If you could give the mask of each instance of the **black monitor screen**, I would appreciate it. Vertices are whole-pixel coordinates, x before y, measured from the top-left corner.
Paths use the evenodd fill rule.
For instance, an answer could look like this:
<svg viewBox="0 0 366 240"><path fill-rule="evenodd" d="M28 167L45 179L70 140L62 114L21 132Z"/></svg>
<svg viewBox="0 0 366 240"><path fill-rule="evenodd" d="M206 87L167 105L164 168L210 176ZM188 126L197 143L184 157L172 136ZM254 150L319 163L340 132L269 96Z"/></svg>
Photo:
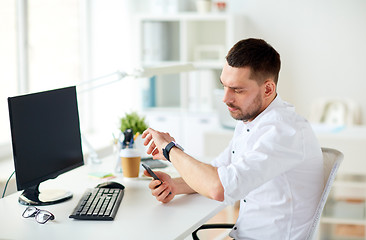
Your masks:
<svg viewBox="0 0 366 240"><path fill-rule="evenodd" d="M76 87L69 87L60 89L8 98L9 111L13 150L17 187L19 191L36 185L48 179L54 178L61 174L84 164L82 151L76 91Z"/></svg>

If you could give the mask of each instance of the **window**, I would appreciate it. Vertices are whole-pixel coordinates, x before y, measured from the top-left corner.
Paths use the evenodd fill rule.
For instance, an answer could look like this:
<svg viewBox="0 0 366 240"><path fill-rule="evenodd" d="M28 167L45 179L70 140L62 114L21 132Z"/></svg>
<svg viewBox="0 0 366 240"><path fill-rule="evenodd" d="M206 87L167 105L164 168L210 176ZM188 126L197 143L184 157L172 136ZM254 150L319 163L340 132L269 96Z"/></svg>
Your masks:
<svg viewBox="0 0 366 240"><path fill-rule="evenodd" d="M22 1L5 0L0 2L0 28L1 40L0 49L0 64L1 68L0 75L0 158L11 155L10 138L11 140L7 98L8 97L31 92L35 92L73 85L80 81L81 77L80 28L80 5L79 1L71 0L60 0L46 1L42 0ZM17 24L22 17L26 34L20 34ZM17 40L28 43L23 50L17 47ZM19 59L25 59L24 62L28 71L24 71L20 66ZM28 14L23 14L16 9L23 9ZM21 80L19 76L25 76Z"/></svg>
<svg viewBox="0 0 366 240"><path fill-rule="evenodd" d="M1 36L0 53L0 64L1 68L0 75L0 147L6 143L10 143L10 130L8 109L7 102L7 97L17 94L17 71L16 64L17 66L16 53L16 17L15 10L16 12L14 1L10 0L6 0L4 1L0 1L0 30ZM5 151L0 148L0 155Z"/></svg>
<svg viewBox="0 0 366 240"><path fill-rule="evenodd" d="M80 18L79 1L71 0L54 0L50 1L38 0L28 1L28 26L29 84L29 91L33 92L46 90L73 85L80 81L81 76L80 47Z"/></svg>
<svg viewBox="0 0 366 240"><path fill-rule="evenodd" d="M134 28L131 20L135 8L125 1L56 0L49 1L44 0L2 0L0 4L0 32L1 36L0 55L0 159L5 156L11 156L10 133L10 127L8 114L7 97L23 94L48 90L77 84L83 81L109 74L118 70L125 71L137 66L133 58L137 51L133 48L134 42ZM103 133L106 137L101 140L103 144L110 143L112 138L112 132L117 131L119 119L126 111L135 110L141 105L140 86L141 82L130 78L126 78L119 82L78 95L81 131L85 133ZM17 25L18 19L22 20L23 25ZM24 32L18 27L24 25ZM95 143L91 140L91 144L95 147ZM24 13L16 10L23 9ZM17 44L18 40L24 44Z"/></svg>

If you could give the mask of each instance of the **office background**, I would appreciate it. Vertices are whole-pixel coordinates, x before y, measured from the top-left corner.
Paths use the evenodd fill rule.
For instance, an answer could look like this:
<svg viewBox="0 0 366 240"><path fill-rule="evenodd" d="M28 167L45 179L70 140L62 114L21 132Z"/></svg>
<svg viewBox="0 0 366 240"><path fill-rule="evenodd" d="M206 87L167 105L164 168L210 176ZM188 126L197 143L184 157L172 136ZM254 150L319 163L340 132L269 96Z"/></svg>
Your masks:
<svg viewBox="0 0 366 240"><path fill-rule="evenodd" d="M45 90L70 85L118 70L124 70L139 66L137 56L136 31L133 19L137 14L154 12L160 4L166 4L165 1L130 0L118 1L113 0L103 1L58 1L51 3L40 0L19 1L17 3L27 3L28 14L22 17L13 1L2 1L0 29L2 33L1 55L0 59L2 64L0 94L2 99L0 104L1 118L1 143L9 141L9 130L6 97L24 93ZM298 112L308 118L311 103L320 97L339 97L352 98L361 105L362 119L366 119L366 106L363 100L363 90L366 86L363 80L363 70L366 65L366 29L363 25L366 21L366 2L362 0L341 1L315 0L293 2L288 0L274 1L228 0L227 12L243 15L245 19L245 36L263 38L273 45L282 55L282 67L278 89L282 97L295 105ZM140 99L130 95L137 92L142 83L129 79L110 87L96 91L95 96L83 99L81 110L85 128L96 128L106 125L111 125L113 129L117 123L116 117L126 111L139 108L142 104ZM28 47L25 49L28 66L21 66L17 44L17 24L23 20L27 25ZM186 10L195 10L195 1L173 1ZM135 105L121 103L127 101L131 103L130 98ZM103 119L99 116L112 116Z"/></svg>
<svg viewBox="0 0 366 240"><path fill-rule="evenodd" d="M142 64L138 56L141 46L138 42L138 29L135 18L139 15L152 14L163 11L196 11L196 0L55 0L51 1L41 0L1 0L0 5L0 69L0 162L9 162L11 158L10 132L6 97L72 85L120 70L130 70ZM366 124L366 104L364 100L366 56L366 0L304 0L300 1L282 0L227 0L226 13L243 16L243 37L263 38L276 48L281 55L282 63L278 90L282 98L295 105L297 112L306 117L310 116L311 104L320 98L351 98L361 106L361 123ZM99 141L111 142L111 133L117 131L119 118L127 111L136 110L145 114L142 89L146 89L149 79L141 79L127 78L120 82L79 95L79 107L82 131L90 135L91 142L98 146L91 135L97 134ZM0 172L0 179L5 179L11 174L3 168Z"/></svg>
<svg viewBox="0 0 366 240"><path fill-rule="evenodd" d="M0 124L0 156L11 156L9 121L6 98L14 95L51 89L75 84L119 70L127 70L141 65L138 54L141 47L137 42L137 33L136 16L162 11L195 11L195 1L171 1L125 0L91 1L87 0L67 1L19 0L20 1L1 1L1 21L0 30L2 34L0 62L2 67L0 83ZM278 90L282 97L295 105L298 112L308 118L312 102L323 97L353 98L361 107L363 123L365 118L366 106L363 100L363 90L365 86L363 79L363 70L366 65L366 31L364 25L366 18L366 2L362 0L338 1L270 1L230 0L226 12L242 16L244 25L241 36L264 38L280 52L282 59L282 66ZM105 139L110 139L110 133L117 129L119 117L129 110L141 110L142 106L141 89L146 88L146 81L128 78L115 84L79 96L79 106L83 131L105 133ZM167 3L176 4L177 8L172 10L162 9ZM173 84L170 89L179 88ZM202 78L196 80L204 83Z"/></svg>

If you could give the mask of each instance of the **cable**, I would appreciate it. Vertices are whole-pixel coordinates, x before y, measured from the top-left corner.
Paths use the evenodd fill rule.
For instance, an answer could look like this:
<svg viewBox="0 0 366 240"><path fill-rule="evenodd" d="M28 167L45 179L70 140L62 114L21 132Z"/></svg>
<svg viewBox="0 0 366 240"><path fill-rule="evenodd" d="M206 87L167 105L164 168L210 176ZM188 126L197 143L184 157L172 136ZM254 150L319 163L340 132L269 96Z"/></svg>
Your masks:
<svg viewBox="0 0 366 240"><path fill-rule="evenodd" d="M4 198L7 187L8 184L12 176L14 175L15 171L10 175L10 176L7 181L5 185L4 190L2 197L3 198Z"/></svg>

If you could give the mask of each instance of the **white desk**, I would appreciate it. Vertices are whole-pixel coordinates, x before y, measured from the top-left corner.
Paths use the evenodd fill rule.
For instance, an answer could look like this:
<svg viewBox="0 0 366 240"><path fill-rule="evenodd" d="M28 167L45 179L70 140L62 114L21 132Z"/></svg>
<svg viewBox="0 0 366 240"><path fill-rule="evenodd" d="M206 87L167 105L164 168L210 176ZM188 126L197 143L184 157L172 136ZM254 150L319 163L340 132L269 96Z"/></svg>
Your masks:
<svg viewBox="0 0 366 240"><path fill-rule="evenodd" d="M75 220L68 217L80 199L86 188L93 187L103 180L91 178L87 174L91 167L85 166L64 174L53 180L43 183L41 187L63 188L73 191L74 197L70 200L59 204L38 207L52 212L55 216L55 220L50 221L43 225L36 222L33 218L25 219L21 216L26 207L18 203L18 198L21 192L14 193L0 200L0 239L95 239L99 238L104 239L183 239L192 233L197 228L219 212L226 206L221 203L196 194L176 196L174 200L167 204L160 203L152 196L148 188L149 180L126 180L121 177L111 179L125 185L125 194L114 221L89 221ZM104 165L97 168L102 170L111 165Z"/></svg>

